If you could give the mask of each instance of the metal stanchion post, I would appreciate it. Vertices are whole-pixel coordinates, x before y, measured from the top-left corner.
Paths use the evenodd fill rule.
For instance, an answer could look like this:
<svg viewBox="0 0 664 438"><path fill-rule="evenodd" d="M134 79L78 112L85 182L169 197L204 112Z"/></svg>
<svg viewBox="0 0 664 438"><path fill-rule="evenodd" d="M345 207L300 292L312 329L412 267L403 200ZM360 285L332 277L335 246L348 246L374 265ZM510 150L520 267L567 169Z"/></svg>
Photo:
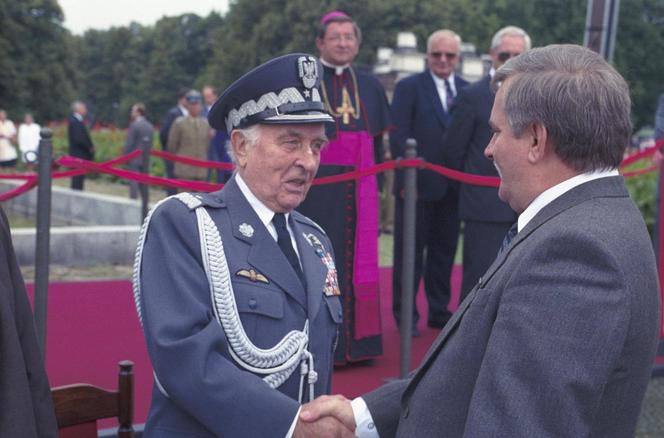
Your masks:
<svg viewBox="0 0 664 438"><path fill-rule="evenodd" d="M34 302L35 321L40 348L42 353L45 358L47 314L47 301L49 276L51 197L51 188L52 183L51 172L53 152L52 137L52 130L45 128L40 131L41 137L38 153L38 179L37 202L36 244L35 267Z"/></svg>
<svg viewBox="0 0 664 438"><path fill-rule="evenodd" d="M141 197L141 206L142 222L144 221L148 213L149 205L149 186L143 183L139 183L139 190ZM141 172L144 174L148 174L150 153L150 149L144 149L142 153L142 157Z"/></svg>
<svg viewBox="0 0 664 438"><path fill-rule="evenodd" d="M416 201L416 186L417 168L407 168L403 170L404 174L403 224L403 250L401 296L400 330L401 334L401 363L400 374L401 378L406 378L410 370L411 340L413 319L414 273L415 241ZM404 157L408 159L416 158L417 148L416 139L407 139Z"/></svg>

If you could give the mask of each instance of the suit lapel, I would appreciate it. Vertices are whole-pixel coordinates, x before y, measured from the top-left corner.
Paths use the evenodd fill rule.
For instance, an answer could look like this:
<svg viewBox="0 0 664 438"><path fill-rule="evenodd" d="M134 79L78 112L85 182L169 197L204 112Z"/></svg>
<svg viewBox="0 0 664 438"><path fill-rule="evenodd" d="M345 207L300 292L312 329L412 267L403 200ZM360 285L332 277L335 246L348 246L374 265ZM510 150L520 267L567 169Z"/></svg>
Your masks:
<svg viewBox="0 0 664 438"><path fill-rule="evenodd" d="M231 222L231 229L234 237L251 245L247 259L248 263L270 280L277 284L289 295L306 309L307 307L305 291L303 286L293 269L275 241L243 195L233 177L226 185L223 190L224 200L234 207L228 209ZM250 226L253 231L252 233L242 233L239 229L247 229L246 225Z"/></svg>
<svg viewBox="0 0 664 438"><path fill-rule="evenodd" d="M423 86L425 95L431 100L434 106L436 115L441 125L445 127L448 123L447 119L447 115L443 107L437 88L433 79L432 74L429 70L422 73L422 86Z"/></svg>
<svg viewBox="0 0 664 438"><path fill-rule="evenodd" d="M297 244L300 259L306 279L307 299L307 311L309 320L312 321L317 313L321 303L323 290L327 274L327 269L321 259L315 252L313 246L304 238L305 231L294 217L291 223Z"/></svg>

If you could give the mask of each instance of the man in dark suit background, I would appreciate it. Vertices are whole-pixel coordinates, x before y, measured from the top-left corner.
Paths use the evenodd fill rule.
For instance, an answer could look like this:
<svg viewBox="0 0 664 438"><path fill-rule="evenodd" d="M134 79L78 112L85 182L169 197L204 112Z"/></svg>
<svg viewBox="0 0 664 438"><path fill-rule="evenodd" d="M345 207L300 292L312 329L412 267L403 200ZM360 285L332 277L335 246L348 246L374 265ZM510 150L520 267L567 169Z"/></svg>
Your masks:
<svg viewBox="0 0 664 438"><path fill-rule="evenodd" d="M185 106L185 97L190 88L183 88L178 89L177 96L177 102L175 106L170 109L164 117L161 122L159 133L159 137L163 152L168 150L168 140L170 129L173 123L177 118L188 115L188 112ZM174 162L170 160L164 160L166 176L171 179L175 178L174 173ZM176 189L171 187L167 187L166 191L168 195L172 195L178 192Z"/></svg>
<svg viewBox="0 0 664 438"><path fill-rule="evenodd" d="M406 78L397 83L392 103L393 119L397 128L390 134L391 153L394 158L404 157L405 140L413 136L418 142L417 155L434 164L445 165L442 140L449 124L451 107L456 93L468 84L453 73L459 61L461 38L452 30L439 30L429 36L427 47L428 70ZM415 291L423 275L429 307L427 324L431 327L442 328L451 315L447 308L450 298L450 277L458 240L459 220L457 212L458 186L442 176L429 171L419 171L417 183L416 254L415 263ZM394 191L396 199L395 215L393 289L393 311L395 319L399 321L401 304L403 211L403 175L398 171ZM419 315L414 306L414 322L413 335L418 336L417 323Z"/></svg>
<svg viewBox="0 0 664 438"><path fill-rule="evenodd" d="M629 437L633 436L659 341L660 301L655 259L643 218L630 197L618 168L631 135L629 87L623 78L599 54L577 45L554 45L530 50L508 61L496 73L492 82L499 85L490 119L494 135L485 152L501 173L499 196L519 214L518 223L491 266L435 341L421 365L410 378L388 384L349 403L340 396L322 398L302 410L301 418L311 421L325 414L334 414L361 437Z"/></svg>
<svg viewBox="0 0 664 438"><path fill-rule="evenodd" d="M72 113L69 118L68 125L69 155L87 160L94 160L94 146L87 128L84 121L87 114L87 108L86 104L80 101L74 101L71 107ZM84 186L85 175L71 177L71 189L76 190L83 190Z"/></svg>
<svg viewBox="0 0 664 438"><path fill-rule="evenodd" d="M491 80L496 70L509 59L531 48L531 39L525 31L515 26L508 26L501 29L493 36L490 52L492 66L489 74L478 82L460 91L456 99L450 125L446 132L444 152L450 167L472 174L487 176L498 176L496 169L491 161L484 156L484 150L490 141L492 133L488 122L494 100L494 93L490 86ZM509 205L498 198L498 188L462 184L459 193L459 217L464 223L463 256L463 276L461 288L461 299L465 298L494 259L504 236L516 219L516 215Z"/></svg>

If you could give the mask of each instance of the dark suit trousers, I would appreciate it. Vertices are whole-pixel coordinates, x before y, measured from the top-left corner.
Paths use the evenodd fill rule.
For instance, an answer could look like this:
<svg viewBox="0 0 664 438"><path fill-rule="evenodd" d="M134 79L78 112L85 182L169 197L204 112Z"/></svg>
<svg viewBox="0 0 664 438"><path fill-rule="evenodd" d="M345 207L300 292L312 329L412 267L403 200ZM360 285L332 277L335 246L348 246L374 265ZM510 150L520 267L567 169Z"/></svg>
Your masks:
<svg viewBox="0 0 664 438"><path fill-rule="evenodd" d="M432 323L437 325L444 324L451 315L447 307L450 300L450 278L457 246L460 222L458 216L458 197L457 192L450 189L442 200L436 201L417 200L416 212L416 228L414 294L415 298L421 277L424 277L424 283L428 304L428 323ZM398 198L396 203L395 214L393 283L393 311L396 322L400 320L401 298L403 234L403 200ZM414 305L414 322L419 321L419 313Z"/></svg>
<svg viewBox="0 0 664 438"><path fill-rule="evenodd" d="M85 175L77 175L79 176L75 176L71 177L71 189L76 190L83 190L84 186Z"/></svg>
<svg viewBox="0 0 664 438"><path fill-rule="evenodd" d="M464 224L463 253L463 271L460 302L466 297L479 280L479 279L487 270L496 257L505 236L512 224L511 222L492 222L470 221L466 220Z"/></svg>

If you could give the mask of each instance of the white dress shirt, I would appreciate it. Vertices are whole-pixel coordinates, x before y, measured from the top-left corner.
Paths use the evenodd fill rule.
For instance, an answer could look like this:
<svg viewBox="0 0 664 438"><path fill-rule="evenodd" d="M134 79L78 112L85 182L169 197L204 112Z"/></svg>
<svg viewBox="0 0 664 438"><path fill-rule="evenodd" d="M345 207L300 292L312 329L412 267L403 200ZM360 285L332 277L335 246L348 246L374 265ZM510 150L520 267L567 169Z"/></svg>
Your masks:
<svg viewBox="0 0 664 438"><path fill-rule="evenodd" d="M536 197L518 218L517 228L519 232L547 205L568 191L584 183L601 178L620 175L617 169L599 171L582 173L566 180L546 190ZM370 412L364 400L360 396L351 402L356 425L355 436L361 438L380 438L374 423Z"/></svg>
<svg viewBox="0 0 664 438"><path fill-rule="evenodd" d="M445 84L445 79L443 79L430 72L436 86L440 100L445 112L449 112L449 108L447 108L447 90ZM451 89L455 97L457 93L456 87L455 86L454 73L451 73L446 80L448 81Z"/></svg>

